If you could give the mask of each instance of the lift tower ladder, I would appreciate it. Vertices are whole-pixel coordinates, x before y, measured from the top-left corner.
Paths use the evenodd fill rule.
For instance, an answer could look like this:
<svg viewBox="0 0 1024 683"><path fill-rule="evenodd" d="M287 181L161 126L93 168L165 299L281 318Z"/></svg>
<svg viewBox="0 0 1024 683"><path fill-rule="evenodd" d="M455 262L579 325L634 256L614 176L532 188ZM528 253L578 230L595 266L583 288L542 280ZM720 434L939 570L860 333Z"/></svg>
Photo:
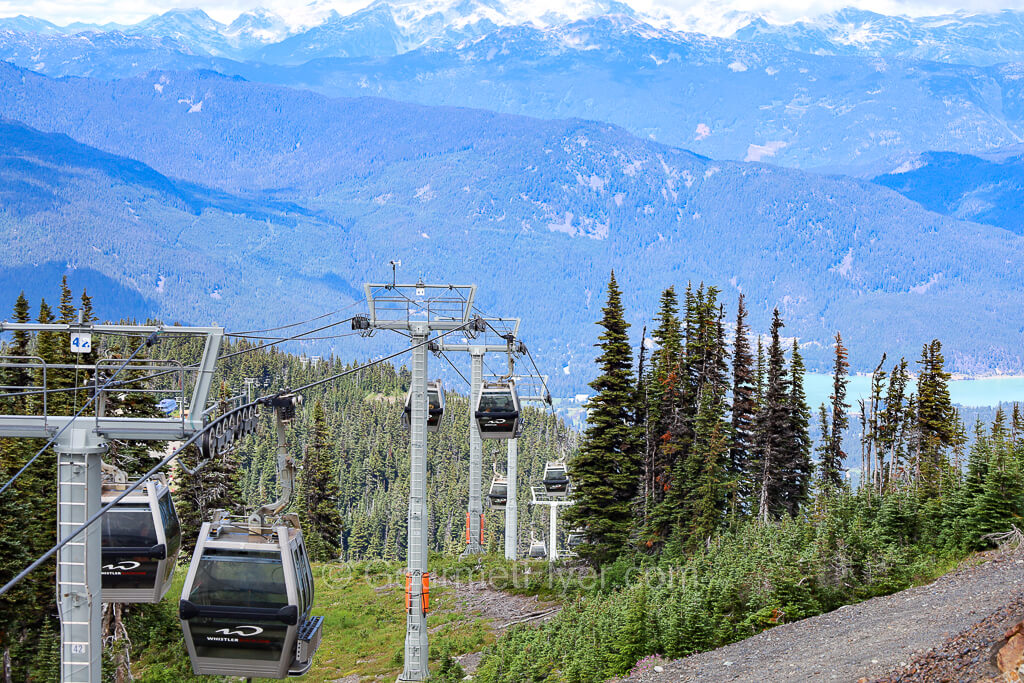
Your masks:
<svg viewBox="0 0 1024 683"><path fill-rule="evenodd" d="M428 566L426 481L427 469L427 423L428 411L427 388L428 340L432 332L448 332L465 329L468 335L474 334L478 326L472 318L473 303L476 291L476 285L369 283L364 286L370 316L353 320L353 328L369 334L376 330L392 330L408 334L412 347L411 418L410 441L410 485L408 519L406 591L407 627L404 651L404 665L398 681L423 681L429 677L428 661L429 655L427 624L429 577Z"/></svg>
<svg viewBox="0 0 1024 683"><path fill-rule="evenodd" d="M0 368L16 367L39 376L39 386L7 387L3 391L39 391L42 396L37 415L0 414L0 437L47 439L55 437L54 449L58 456L57 521L58 541L66 538L101 508L101 458L111 439L167 441L187 438L203 428L205 407L224 333L221 327L6 323L0 321L0 332L48 332L67 335L74 353L90 350L92 335L111 334L138 336L141 344L146 337L205 337L202 359L197 366L185 366L172 361L139 360L124 368L179 377L178 389L166 391L178 395L183 409L179 417L153 417L139 418L104 415L104 395L110 392L133 393L131 380L116 381L104 392L104 373L114 374L126 361L114 358L100 360L92 364L49 364L38 357L0 356ZM61 625L61 682L66 683L101 683L101 603L101 528L95 524L59 552L57 560L57 602ZM95 396L88 415L51 415L47 381L55 370L92 372L91 390ZM190 401L185 409L185 375L194 375Z"/></svg>
<svg viewBox="0 0 1024 683"><path fill-rule="evenodd" d="M483 359L486 353L503 353L512 358L521 320L517 318L481 318L486 323L511 323L509 334L500 344L472 343L468 338L465 343L450 343L444 340L439 344L441 351L468 352L471 357L471 387L469 403L470 466L469 481L469 494L467 510L467 543L463 556L483 553L482 536L483 507L482 502L482 469L483 451L482 440L474 410L483 386ZM517 549L517 500L516 489L518 442L516 438L508 439L508 462L506 475L509 482L508 497L505 512L505 558L516 559Z"/></svg>

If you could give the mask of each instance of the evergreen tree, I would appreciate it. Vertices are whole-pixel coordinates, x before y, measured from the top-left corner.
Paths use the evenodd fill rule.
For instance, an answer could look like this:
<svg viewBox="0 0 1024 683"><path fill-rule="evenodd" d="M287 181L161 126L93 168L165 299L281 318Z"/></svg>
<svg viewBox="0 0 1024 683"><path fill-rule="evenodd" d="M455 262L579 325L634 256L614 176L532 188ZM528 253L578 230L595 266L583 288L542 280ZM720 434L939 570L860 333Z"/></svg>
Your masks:
<svg viewBox="0 0 1024 683"><path fill-rule="evenodd" d="M778 309L774 309L771 327L771 341L768 352L766 382L763 401L755 421L755 442L756 464L754 472L757 477L758 517L763 521L778 517L788 509L784 466L787 453L791 452L793 440L791 410L791 394L779 330L784 327Z"/></svg>
<svg viewBox="0 0 1024 683"><path fill-rule="evenodd" d="M747 313L744 295L740 293L738 303L732 364L732 403L729 475L733 483L730 493L732 501L730 507L742 513L752 493L753 485L749 475L752 458L754 421L757 410L757 383L749 339L749 327L746 322Z"/></svg>
<svg viewBox="0 0 1024 683"><path fill-rule="evenodd" d="M755 397L758 410L763 406L766 380L766 358L765 360L763 341L759 333L757 340L756 372L755 377Z"/></svg>
<svg viewBox="0 0 1024 683"><path fill-rule="evenodd" d="M820 492L827 493L827 490L835 490L835 485L825 479L826 471L823 464L828 454L831 438L831 431L829 419L829 410L824 401L819 407L819 414L818 419L821 434L816 451L818 455L819 463L817 467L817 487Z"/></svg>
<svg viewBox="0 0 1024 683"><path fill-rule="evenodd" d="M657 320L658 324L652 335L658 347L652 355L652 394L654 432L657 436L651 458L650 478L651 505L656 506L661 503L670 487L670 474L680 446L672 436L680 434L680 422L684 417L681 411L683 378L682 373L682 336L681 323L678 316L678 306L674 288L670 287L663 292ZM687 298L691 297L688 289Z"/></svg>
<svg viewBox="0 0 1024 683"><path fill-rule="evenodd" d="M956 435L956 412L951 403L948 383L951 375L944 370L944 358L941 351L941 343L936 339L924 346L920 363L921 368L918 379L916 434L917 453L915 470L919 493L924 500L933 499L940 495L940 482L943 470L947 466L946 449L953 445Z"/></svg>
<svg viewBox="0 0 1024 683"><path fill-rule="evenodd" d="M318 401L314 404L309 444L304 457L300 486L301 496L300 517L311 558L316 561L328 561L338 557L341 550L342 520L338 505L340 496L340 489L337 472L333 464L329 446L330 436L323 405Z"/></svg>
<svg viewBox="0 0 1024 683"><path fill-rule="evenodd" d="M1012 524L1020 525L1024 506L1024 476L1013 455L1004 412L1001 407L997 411L987 444L988 450L984 477L980 490L975 493L968 512L971 543L976 548L982 548L991 543L985 540L987 535L1009 531Z"/></svg>
<svg viewBox="0 0 1024 683"><path fill-rule="evenodd" d="M720 390L710 389L704 393L697 419L694 447L690 458L692 462L701 464L693 482L687 532L689 539L688 546L706 542L721 526L725 516L730 483L727 479L729 428L724 416L724 395Z"/></svg>
<svg viewBox="0 0 1024 683"><path fill-rule="evenodd" d="M568 526L584 529L585 542L579 550L581 556L598 565L614 559L627 547L630 538L631 502L636 493L639 469L639 448L637 428L633 422L632 401L632 355L619 288L612 272L608 287L608 298L600 325L604 329L597 345L602 350L596 362L601 374L589 384L597 392L589 402L588 427L576 456L571 460L570 471L575 483L574 505L567 509L565 517Z"/></svg>
<svg viewBox="0 0 1024 683"><path fill-rule="evenodd" d="M885 401L885 406L881 413L878 429L878 446L881 458L885 464L883 475L883 482L890 482L904 467L905 446L908 409L906 391L910 379L907 360L903 358L891 371Z"/></svg>
<svg viewBox="0 0 1024 683"><path fill-rule="evenodd" d="M228 448L224 453L212 455L204 461L198 448L193 445L188 447L180 458L191 469L204 462L202 467L192 474L182 471L175 478L177 485L175 500L181 528L183 549L194 548L202 523L210 519L214 510L223 509L233 513L241 512L245 505L242 482L242 472L239 466L237 451ZM221 400L227 396L227 385L222 383L220 390ZM226 407L222 400L218 415L222 414Z"/></svg>
<svg viewBox="0 0 1024 683"><path fill-rule="evenodd" d="M822 481L825 486L838 490L843 484L843 465L846 455L843 449L843 436L849 424L848 413L850 406L846 401L848 378L848 352L843 344L841 334L837 332L835 336L835 347L833 369L833 390L830 397L831 405L831 434L822 458Z"/></svg>
<svg viewBox="0 0 1024 683"><path fill-rule="evenodd" d="M787 454L785 466L788 475L786 479L786 507L790 515L795 515L800 506L809 500L813 466L810 457L813 445L809 430L811 415L810 408L807 403L804 387L805 366L799 350L799 344L794 340L792 350L790 368L790 411L792 442Z"/></svg>
<svg viewBox="0 0 1024 683"><path fill-rule="evenodd" d="M32 373L27 367L0 368L0 385L12 387L8 389L0 389L0 393L15 393L26 390L31 385ZM25 357L30 355L30 347L32 340L32 334L24 331L15 331L4 355ZM28 323L30 319L30 306L22 291L15 302L12 318L15 323ZM4 399L0 399L0 411L11 414L20 414L27 403L27 396L19 396Z"/></svg>

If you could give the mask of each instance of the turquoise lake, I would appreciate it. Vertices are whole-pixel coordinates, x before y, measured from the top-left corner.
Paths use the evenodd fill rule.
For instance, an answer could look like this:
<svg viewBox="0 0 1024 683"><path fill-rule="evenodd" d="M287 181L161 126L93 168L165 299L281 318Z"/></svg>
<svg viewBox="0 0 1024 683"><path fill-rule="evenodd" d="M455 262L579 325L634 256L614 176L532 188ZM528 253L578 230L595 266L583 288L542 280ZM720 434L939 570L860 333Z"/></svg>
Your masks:
<svg viewBox="0 0 1024 683"><path fill-rule="evenodd" d="M1007 376L951 380L950 385L951 400L956 404L973 407L983 407L1018 402L1024 404L1024 377ZM827 402L832 392L832 375L810 373L806 376L804 385L808 398L808 403L814 411L822 402ZM851 406L851 411L858 410L858 399L868 398L870 387L870 376L850 376L847 392L847 401Z"/></svg>

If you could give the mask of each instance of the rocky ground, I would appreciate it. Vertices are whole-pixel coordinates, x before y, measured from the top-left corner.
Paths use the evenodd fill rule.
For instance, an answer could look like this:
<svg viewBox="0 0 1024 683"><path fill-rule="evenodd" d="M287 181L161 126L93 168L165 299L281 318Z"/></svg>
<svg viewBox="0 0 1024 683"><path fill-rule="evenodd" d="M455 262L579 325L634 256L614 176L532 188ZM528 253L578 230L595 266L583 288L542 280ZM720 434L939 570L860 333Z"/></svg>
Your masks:
<svg viewBox="0 0 1024 683"><path fill-rule="evenodd" d="M664 664L631 680L653 683L673 681L697 681L712 683L731 681L778 681L921 682L998 680L1000 673L995 664L995 654L1006 641L1004 631L1024 618L1024 557L996 552L981 556L932 583L843 608L830 613L774 628L738 643Z"/></svg>
<svg viewBox="0 0 1024 683"><path fill-rule="evenodd" d="M940 645L923 653L916 653L907 665L876 679L871 683L939 683L967 681L1000 681L1001 672L996 664L997 654L1007 641L1006 633L1024 618L1024 593L1018 593L1007 605L963 631L948 639Z"/></svg>

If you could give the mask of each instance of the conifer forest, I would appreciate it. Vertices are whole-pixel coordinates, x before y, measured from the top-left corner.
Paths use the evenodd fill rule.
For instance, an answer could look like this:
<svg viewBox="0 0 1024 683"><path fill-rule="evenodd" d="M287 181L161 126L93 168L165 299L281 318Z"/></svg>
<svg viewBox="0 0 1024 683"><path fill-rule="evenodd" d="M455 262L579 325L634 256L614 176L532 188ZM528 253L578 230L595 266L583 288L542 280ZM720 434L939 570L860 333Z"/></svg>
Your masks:
<svg viewBox="0 0 1024 683"><path fill-rule="evenodd" d="M729 301L714 284L692 283L664 288L648 330L631 329L614 272L604 292L586 425L579 433L550 410L526 407L517 484L522 492L542 477L546 461L567 461L574 503L562 512L561 532L580 537L572 555L551 565L531 559L510 562L535 573L518 591L556 600L561 608L545 622L516 624L480 644L484 653L475 681L601 681L626 674L645 656L679 657L721 646L776 626L898 590L938 575L973 552L993 547L1024 515L1024 414L1016 404L999 407L991 421L966 424L949 397L950 376L939 339L920 339L920 357L892 359L880 351L868 399L850 405L848 352L841 331L834 334L831 398L817 407L807 403L803 354L776 308L767 330L752 330L743 294ZM297 491L288 509L300 518L308 552L321 580L330 567L394 566L405 556L410 440L400 418L411 375L404 366L381 363L365 369L333 357L308 358L265 346L260 336L242 334L224 344L214 383L221 401L247 387L263 396L353 369L353 373L310 389L287 434L301 461ZM201 455L191 446L169 472L181 523L184 567L201 523L217 508L244 514L276 496L275 439L271 413L265 412L258 432L191 474ZM104 613L104 673L111 680L171 681L191 677L173 600L152 605L111 605ZM443 566L460 566L467 480L468 408L465 387L447 386L446 418L428 451L429 550ZM60 664L51 562L0 599L0 634L6 681L56 681ZM54 453L46 450L0 499L0 563L3 578L12 575L55 543ZM8 319L15 322L95 321L92 297L73 292L65 278L56 304L17 297ZM16 333L3 343L4 356L35 356L53 364L74 365L65 333ZM47 394L50 414L73 414L87 399L86 378L65 367L46 384L72 390ZM10 366L1 377L3 414L31 414L41 396L10 389L40 382L26 370ZM149 442L115 441L106 458L129 475L140 476L164 449ZM43 445L39 439L0 439L0 480L10 480ZM519 497L520 553L546 530L547 511L533 506L525 493ZM491 510L483 527L485 552L472 567L502 565L503 515ZM125 416L156 415L156 399L113 393L114 410ZM96 340L94 354L126 358L139 340L111 335ZM431 650L437 680L462 679L451 650ZM145 352L189 363L200 351L194 344L174 342ZM504 470L505 441L485 442L484 472ZM601 580L587 584L569 578L595 571Z"/></svg>

